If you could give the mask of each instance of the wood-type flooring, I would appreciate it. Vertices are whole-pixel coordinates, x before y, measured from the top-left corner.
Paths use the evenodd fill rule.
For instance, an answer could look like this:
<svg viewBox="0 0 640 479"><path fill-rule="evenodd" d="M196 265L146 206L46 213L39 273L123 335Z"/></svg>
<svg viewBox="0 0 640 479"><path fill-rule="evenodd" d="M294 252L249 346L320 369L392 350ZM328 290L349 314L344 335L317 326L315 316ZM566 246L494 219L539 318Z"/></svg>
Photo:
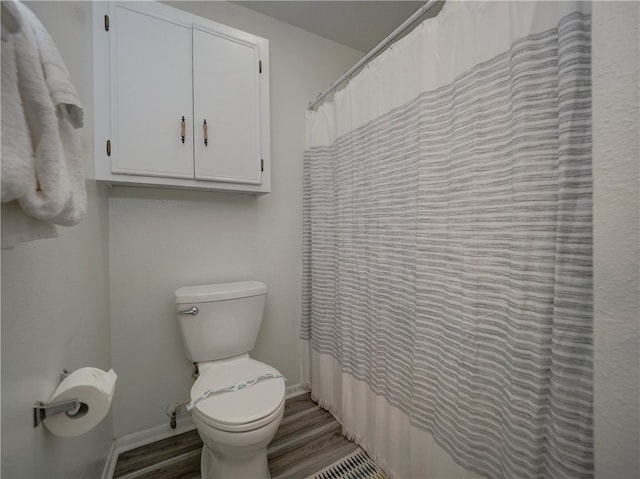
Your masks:
<svg viewBox="0 0 640 479"><path fill-rule="evenodd" d="M274 439L268 447L269 467L272 479L303 479L319 471L356 450L358 446L341 436L341 426L330 413L322 409L310 399L310 394L306 393L286 400L283 420ZM202 442L195 430L121 453L118 458L114 473L113 479L200 479L200 457Z"/></svg>

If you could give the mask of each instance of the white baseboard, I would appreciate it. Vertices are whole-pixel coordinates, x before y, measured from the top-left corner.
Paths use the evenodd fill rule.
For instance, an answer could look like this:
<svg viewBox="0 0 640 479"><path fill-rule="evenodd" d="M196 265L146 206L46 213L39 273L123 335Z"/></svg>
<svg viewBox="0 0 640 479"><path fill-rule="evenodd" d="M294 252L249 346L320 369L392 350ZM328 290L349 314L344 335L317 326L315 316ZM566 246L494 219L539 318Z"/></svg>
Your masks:
<svg viewBox="0 0 640 479"><path fill-rule="evenodd" d="M190 415L177 420L177 428L172 430L168 424L158 426L138 432L126 435L116 439L117 445L117 452L120 453L126 451L180 434L193 430L196 428Z"/></svg>
<svg viewBox="0 0 640 479"><path fill-rule="evenodd" d="M122 436L113 441L107 458L101 479L112 479L115 469L117 463L118 455L123 452L142 446L196 429L190 414L189 416L178 419L178 423L176 429L171 429L168 424L161 425L142 431ZM287 399L310 392L299 384L297 384L286 388L285 393Z"/></svg>
<svg viewBox="0 0 640 479"><path fill-rule="evenodd" d="M286 399L287 399L301 395L309 392L309 390L305 388L301 385L297 384L286 388L285 393L285 395Z"/></svg>
<svg viewBox="0 0 640 479"><path fill-rule="evenodd" d="M176 429L171 429L168 424L157 426L149 429L119 437L114 440L110 449L101 479L112 479L116 466L118 455L123 452L142 446L196 429L190 414L189 416L178 419Z"/></svg>
<svg viewBox="0 0 640 479"><path fill-rule="evenodd" d="M112 479L114 474L118 456L118 453L116 449L116 440L113 440L109 451L103 471L101 479Z"/></svg>

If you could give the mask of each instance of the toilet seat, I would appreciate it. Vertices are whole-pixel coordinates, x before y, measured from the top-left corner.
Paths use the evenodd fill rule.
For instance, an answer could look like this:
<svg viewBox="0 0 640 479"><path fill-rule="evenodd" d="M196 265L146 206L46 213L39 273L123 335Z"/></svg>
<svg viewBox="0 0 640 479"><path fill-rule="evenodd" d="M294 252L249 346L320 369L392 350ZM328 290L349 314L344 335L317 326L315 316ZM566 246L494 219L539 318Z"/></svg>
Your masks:
<svg viewBox="0 0 640 479"><path fill-rule="evenodd" d="M261 427L275 419L279 414L284 404L285 388L283 378L268 378L257 382L253 385L244 389L232 392L228 391L213 394L202 400L195 405L193 412L204 423L217 429L235 432L247 431ZM208 364L206 370L196 381L191 390L191 400L197 398L208 390L216 391L237 383L255 378L267 373L280 374L275 368L245 356L231 361L225 361L218 365L214 363Z"/></svg>

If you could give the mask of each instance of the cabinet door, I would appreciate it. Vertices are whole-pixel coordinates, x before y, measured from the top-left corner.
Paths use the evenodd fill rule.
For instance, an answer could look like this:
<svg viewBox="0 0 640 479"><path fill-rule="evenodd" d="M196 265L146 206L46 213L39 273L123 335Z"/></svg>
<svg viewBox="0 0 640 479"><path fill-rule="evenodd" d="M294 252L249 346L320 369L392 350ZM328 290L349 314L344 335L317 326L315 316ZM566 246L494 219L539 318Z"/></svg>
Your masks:
<svg viewBox="0 0 640 479"><path fill-rule="evenodd" d="M260 96L259 47L253 43L194 28L193 35L194 107L194 119L195 179L238 183L261 184ZM205 146L204 130L204 120L207 124L208 140Z"/></svg>
<svg viewBox="0 0 640 479"><path fill-rule="evenodd" d="M134 9L118 3L112 15L112 92L113 121L112 173L179 178L193 178L192 67L192 31L190 25L183 25L148 12L142 7ZM182 139L182 120L183 116L185 139Z"/></svg>

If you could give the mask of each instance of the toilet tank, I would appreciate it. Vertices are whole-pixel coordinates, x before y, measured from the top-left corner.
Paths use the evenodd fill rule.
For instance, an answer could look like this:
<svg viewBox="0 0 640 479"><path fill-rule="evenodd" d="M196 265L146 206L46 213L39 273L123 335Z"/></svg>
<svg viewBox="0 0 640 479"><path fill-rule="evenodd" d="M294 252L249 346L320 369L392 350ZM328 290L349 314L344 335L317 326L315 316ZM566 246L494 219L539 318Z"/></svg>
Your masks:
<svg viewBox="0 0 640 479"><path fill-rule="evenodd" d="M254 349L262 320L267 290L266 284L256 281L237 282L183 287L175 290L176 311L187 357L193 362L203 362L227 358L250 352Z"/></svg>

